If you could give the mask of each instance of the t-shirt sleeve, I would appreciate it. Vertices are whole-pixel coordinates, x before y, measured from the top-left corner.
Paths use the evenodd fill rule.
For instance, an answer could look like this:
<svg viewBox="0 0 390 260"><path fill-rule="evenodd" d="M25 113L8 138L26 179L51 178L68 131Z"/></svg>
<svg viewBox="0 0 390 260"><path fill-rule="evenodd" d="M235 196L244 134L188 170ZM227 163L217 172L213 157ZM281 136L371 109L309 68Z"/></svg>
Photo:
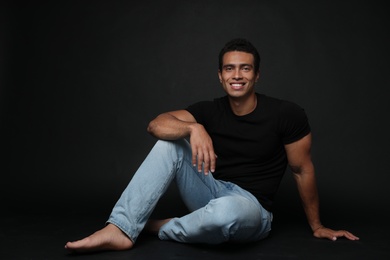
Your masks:
<svg viewBox="0 0 390 260"><path fill-rule="evenodd" d="M285 101L281 104L280 111L280 131L282 138L284 144L288 144L297 141L305 136L311 132L311 130L306 113L305 113L304 109L292 102Z"/></svg>
<svg viewBox="0 0 390 260"><path fill-rule="evenodd" d="M186 108L187 111L193 115L197 122L197 123L201 124L205 124L207 113L204 112L207 111L207 106L210 105L208 101L203 101L191 105Z"/></svg>

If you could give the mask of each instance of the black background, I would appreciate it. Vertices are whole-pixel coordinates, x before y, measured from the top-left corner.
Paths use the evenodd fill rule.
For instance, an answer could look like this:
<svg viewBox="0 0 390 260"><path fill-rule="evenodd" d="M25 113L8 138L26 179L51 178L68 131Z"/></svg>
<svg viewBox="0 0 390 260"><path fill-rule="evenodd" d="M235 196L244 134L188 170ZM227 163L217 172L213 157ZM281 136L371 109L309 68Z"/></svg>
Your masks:
<svg viewBox="0 0 390 260"><path fill-rule="evenodd" d="M217 78L217 55L225 42L236 37L248 38L258 49L261 55L261 78L256 91L272 96L293 101L304 107L309 117L313 132L313 160L316 167L323 217L364 220L364 214L383 214L389 205L389 112L389 39L388 11L381 1L263 1L245 0L203 1L199 0L175 1L144 0L136 2L130 1L8 1L1 4L0 80L1 174L1 206L9 211L31 212L36 211L44 212L78 210L109 213L116 200L156 140L145 132L148 122L160 113L171 110L181 109L194 102L224 95ZM276 203L276 211L291 208L302 215L293 179L288 173L283 181ZM168 193L168 201L175 201L175 190Z"/></svg>

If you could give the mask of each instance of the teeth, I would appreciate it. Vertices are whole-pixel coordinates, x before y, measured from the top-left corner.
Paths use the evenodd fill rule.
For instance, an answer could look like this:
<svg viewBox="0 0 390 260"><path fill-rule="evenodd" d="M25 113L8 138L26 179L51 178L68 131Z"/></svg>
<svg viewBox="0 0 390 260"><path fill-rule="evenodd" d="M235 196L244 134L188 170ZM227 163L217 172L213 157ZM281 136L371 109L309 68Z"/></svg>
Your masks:
<svg viewBox="0 0 390 260"><path fill-rule="evenodd" d="M232 84L233 87L238 87L243 86L243 84Z"/></svg>

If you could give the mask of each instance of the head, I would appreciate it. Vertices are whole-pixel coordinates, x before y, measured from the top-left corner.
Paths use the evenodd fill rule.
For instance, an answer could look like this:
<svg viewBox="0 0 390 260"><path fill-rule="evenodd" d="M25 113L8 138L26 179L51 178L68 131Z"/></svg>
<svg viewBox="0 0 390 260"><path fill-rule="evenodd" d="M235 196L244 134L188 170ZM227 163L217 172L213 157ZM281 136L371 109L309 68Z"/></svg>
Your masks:
<svg viewBox="0 0 390 260"><path fill-rule="evenodd" d="M245 52L253 55L254 61L254 69L256 73L259 71L260 67L260 56L257 50L250 42L245 39L240 38L236 38L226 43L224 47L222 49L219 54L219 71L223 70L222 69L223 63L223 58L224 54L228 52L235 51Z"/></svg>
<svg viewBox="0 0 390 260"><path fill-rule="evenodd" d="M259 78L259 66L260 58L258 53L251 43L243 39L236 39L227 43L220 53L219 67L218 76L223 88L231 99L245 101L249 100L253 101L255 97L255 85Z"/></svg>

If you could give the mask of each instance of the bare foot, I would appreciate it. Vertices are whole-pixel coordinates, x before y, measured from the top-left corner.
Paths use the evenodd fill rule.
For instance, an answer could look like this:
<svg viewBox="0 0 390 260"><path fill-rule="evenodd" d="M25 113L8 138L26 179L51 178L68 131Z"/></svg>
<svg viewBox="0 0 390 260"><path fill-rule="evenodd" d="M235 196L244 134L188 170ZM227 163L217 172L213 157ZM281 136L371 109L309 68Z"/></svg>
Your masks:
<svg viewBox="0 0 390 260"><path fill-rule="evenodd" d="M71 242L66 243L65 248L72 252L89 252L105 250L124 250L129 249L133 247L133 243L119 228L112 224L108 224L107 226L91 235L83 239L77 241Z"/></svg>
<svg viewBox="0 0 390 260"><path fill-rule="evenodd" d="M146 230L152 233L158 233L161 227L172 219L173 218L167 218L169 219L157 220L148 220L148 221L145 226L145 230Z"/></svg>

